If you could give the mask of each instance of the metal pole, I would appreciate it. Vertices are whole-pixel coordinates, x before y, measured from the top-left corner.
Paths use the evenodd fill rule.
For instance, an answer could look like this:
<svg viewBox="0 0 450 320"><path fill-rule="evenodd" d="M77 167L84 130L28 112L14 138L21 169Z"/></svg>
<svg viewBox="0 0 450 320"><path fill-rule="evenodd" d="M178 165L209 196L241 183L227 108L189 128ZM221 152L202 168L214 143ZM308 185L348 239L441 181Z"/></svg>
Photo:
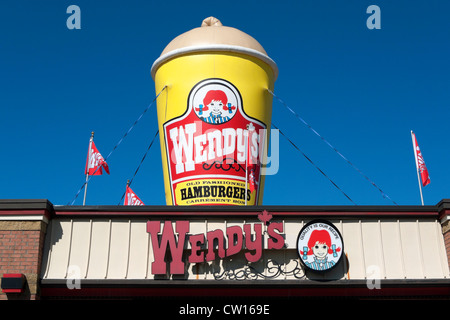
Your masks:
<svg viewBox="0 0 450 320"><path fill-rule="evenodd" d="M91 159L92 141L93 143L94 132L91 132L91 135L89 143L88 158L86 168L86 178L84 194L83 205L84 206L86 201L87 189L89 177L89 168Z"/></svg>
<svg viewBox="0 0 450 320"><path fill-rule="evenodd" d="M245 166L245 206L247 206L247 190L248 178L247 174L248 168L248 138L246 141L246 150L245 155L246 153Z"/></svg>
<svg viewBox="0 0 450 320"><path fill-rule="evenodd" d="M128 205L128 193L127 195L129 184L130 186L130 180L127 180L126 190L125 194L124 205Z"/></svg>
<svg viewBox="0 0 450 320"><path fill-rule="evenodd" d="M411 134L413 146L415 159L417 175L418 179L419 188L420 192L421 201L422 207L424 204L422 190L422 188L420 178L418 162L417 153L417 148L415 136L412 130L411 129Z"/></svg>

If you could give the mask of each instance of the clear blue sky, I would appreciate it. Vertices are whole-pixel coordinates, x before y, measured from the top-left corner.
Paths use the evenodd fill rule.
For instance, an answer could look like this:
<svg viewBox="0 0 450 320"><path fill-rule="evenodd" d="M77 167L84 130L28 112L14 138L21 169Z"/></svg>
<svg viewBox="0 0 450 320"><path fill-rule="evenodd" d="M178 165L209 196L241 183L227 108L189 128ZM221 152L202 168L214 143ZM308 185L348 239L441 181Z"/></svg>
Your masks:
<svg viewBox="0 0 450 320"><path fill-rule="evenodd" d="M277 1L256 0L224 1L73 1L0 1L0 94L1 172L0 199L47 199L58 206L70 203L84 182L84 170L90 132L95 130L95 143L105 158L155 96L154 83L150 75L151 65L168 43L179 34L199 26L204 18L215 15L225 25L237 28L251 35L259 41L280 68L274 92L399 205L421 204L410 133L414 129L432 182L423 189L425 205L434 205L444 198L450 198L450 132L447 123L450 113L450 5L449 1L313 0ZM264 205L349 205L353 204L280 135L280 168L277 174L266 178ZM287 135L358 205L389 205L393 204L310 130L289 113L281 103L273 101L273 122ZM115 205L120 202L127 179L131 179L157 129L156 110L153 106L107 160L112 174L93 177L88 186L87 205ZM132 187L146 205L165 205L160 149L158 140L150 151L133 183ZM381 8L381 30L368 30L366 8L373 3ZM68 30L66 8L72 4L81 7L81 30ZM80 206L83 197L81 193L74 204Z"/></svg>

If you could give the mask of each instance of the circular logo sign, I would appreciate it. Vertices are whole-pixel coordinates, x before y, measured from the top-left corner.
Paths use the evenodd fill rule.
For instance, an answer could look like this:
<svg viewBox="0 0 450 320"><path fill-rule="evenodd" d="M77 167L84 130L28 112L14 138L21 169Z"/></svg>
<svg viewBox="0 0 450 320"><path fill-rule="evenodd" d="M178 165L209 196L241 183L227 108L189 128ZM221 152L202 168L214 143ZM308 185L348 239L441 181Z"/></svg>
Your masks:
<svg viewBox="0 0 450 320"><path fill-rule="evenodd" d="M325 220L313 220L304 226L299 233L297 240L297 252L300 258L301 263L308 269L316 271L326 271L331 269L338 264L342 256L344 250L343 245L343 240L341 235L337 228L331 223Z"/></svg>

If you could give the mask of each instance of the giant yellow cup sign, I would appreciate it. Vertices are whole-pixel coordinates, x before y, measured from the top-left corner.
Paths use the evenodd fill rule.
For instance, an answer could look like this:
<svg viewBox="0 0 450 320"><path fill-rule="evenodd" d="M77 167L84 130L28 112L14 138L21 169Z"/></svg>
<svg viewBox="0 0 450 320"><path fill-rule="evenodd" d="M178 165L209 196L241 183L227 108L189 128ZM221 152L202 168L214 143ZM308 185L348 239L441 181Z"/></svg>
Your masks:
<svg viewBox="0 0 450 320"><path fill-rule="evenodd" d="M166 89L158 98L157 107L166 198L167 205L250 205L261 204L264 185L264 175L261 175L261 162L270 127L271 118L272 98L267 89L273 90L273 85L277 70L272 60L259 51L239 45L210 43L199 47L195 45L179 48L162 55L153 65L152 72L155 82L156 92ZM205 28L215 28L214 32L225 33L231 29L220 25Z"/></svg>

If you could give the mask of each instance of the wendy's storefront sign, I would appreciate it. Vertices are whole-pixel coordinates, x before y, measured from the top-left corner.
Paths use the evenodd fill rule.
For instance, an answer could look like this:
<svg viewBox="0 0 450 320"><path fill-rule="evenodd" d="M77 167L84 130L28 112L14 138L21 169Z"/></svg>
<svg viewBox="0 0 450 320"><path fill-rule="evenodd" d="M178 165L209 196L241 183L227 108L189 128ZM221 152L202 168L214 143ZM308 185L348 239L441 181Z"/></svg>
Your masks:
<svg viewBox="0 0 450 320"><path fill-rule="evenodd" d="M268 236L266 250L277 250L285 248L284 222L269 222L273 216L265 210L257 216L261 223L245 223L241 225L227 226L224 230L220 229L212 230L205 233L190 234L190 221L147 221L147 230L151 238L154 260L151 265L151 274L167 274L168 270L167 266L166 253L170 252L169 274L185 274L185 263L202 263L230 257L244 251L244 256L247 261L252 263L260 261L262 257L264 238L265 234ZM297 254L304 269L316 272L325 272L334 268L342 259L344 248L343 238L337 228L328 220L315 219L305 224L300 230L297 237ZM183 262L183 251L187 249L190 245L190 255Z"/></svg>
<svg viewBox="0 0 450 320"><path fill-rule="evenodd" d="M264 225L267 224L267 233L268 237L267 242L267 249L280 249L284 247L283 226L283 222L275 222L267 223L271 216L266 211L262 214L258 215L262 223L244 223L242 227L237 225L226 227L225 230L219 229L197 234L189 234L190 228L190 221L148 221L147 224L147 231L150 235L154 257L154 261L151 265L151 274L167 274L167 263L165 260L166 251L170 252L171 258L169 272L171 274L185 274L185 261L183 261L183 251L190 243L191 251L187 262L192 263L200 263L216 260L216 254L221 259L235 255L243 250L247 250L244 255L248 262L256 262L261 259L263 247ZM177 232L178 237L174 236ZM213 245L217 242L217 246Z"/></svg>

